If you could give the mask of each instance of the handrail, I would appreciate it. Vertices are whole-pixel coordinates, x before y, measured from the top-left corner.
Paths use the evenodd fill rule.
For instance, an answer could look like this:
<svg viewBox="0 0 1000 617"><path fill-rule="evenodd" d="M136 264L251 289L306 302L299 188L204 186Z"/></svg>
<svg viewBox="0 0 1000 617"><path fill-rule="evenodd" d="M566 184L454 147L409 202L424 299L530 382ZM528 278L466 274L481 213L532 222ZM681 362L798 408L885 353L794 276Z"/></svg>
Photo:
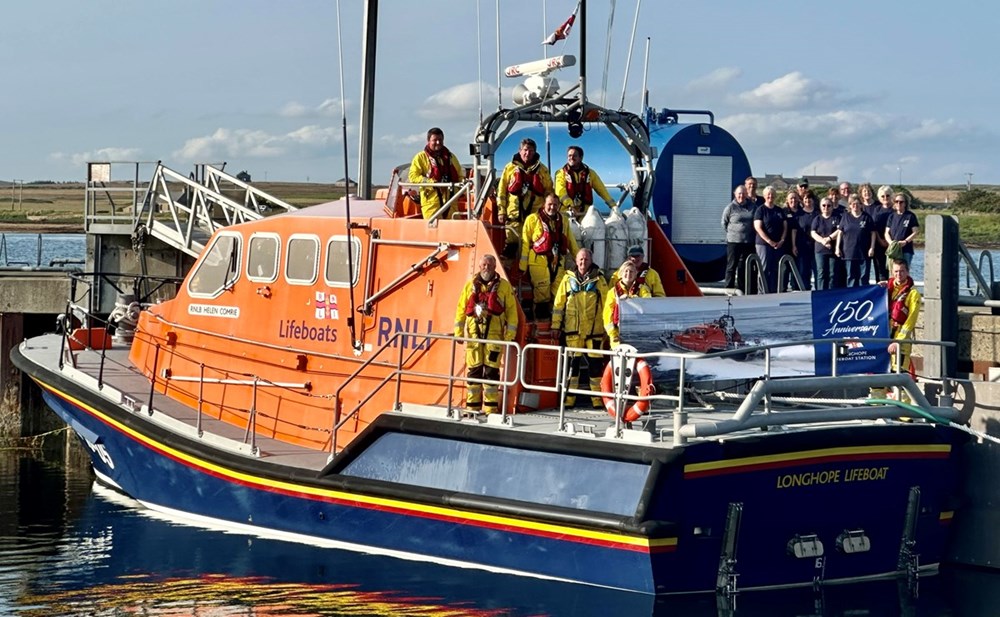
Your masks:
<svg viewBox="0 0 1000 617"><path fill-rule="evenodd" d="M460 337L447 334L429 333L421 334L402 332L396 332L349 376L341 384L333 393L334 407L334 420L332 432L330 457L337 453L337 433L344 424L354 418L368 401L384 386L395 379L400 380L404 376L447 379L449 384L448 411L451 412L452 398L451 394L454 381L503 387L505 401L507 389L517 384L519 380L521 361L520 347L516 342ZM478 343L502 346L515 349L513 378L509 380L495 380L472 378L465 375L456 375L454 369L447 375L403 370L402 345L398 345L400 357L395 368L348 412L341 417L341 393L352 382L387 349L397 346L397 339L403 336L431 340L447 340L452 342L454 355L454 347L459 343ZM504 372L511 373L509 349L505 354ZM506 420L506 404L500 404L502 422ZM399 390L398 386L394 404L396 410L400 409ZM415 346L406 360L412 358L419 346Z"/></svg>
<svg viewBox="0 0 1000 617"><path fill-rule="evenodd" d="M972 257L964 243L959 242L959 252L963 261L966 263L966 289L972 289L969 280L970 275L976 280L977 288L976 292L973 296L980 296L984 297L988 300L996 300L993 296L992 282L994 281L994 271L992 259L992 255L987 251L983 250L980 255L978 267L976 266ZM990 276L990 280L988 283L980 270L985 259L989 265Z"/></svg>
<svg viewBox="0 0 1000 617"><path fill-rule="evenodd" d="M621 356L625 359L635 361L642 359L651 363L664 358L671 358L679 361L682 376L688 362L759 352L764 353L764 373L759 379L760 395L753 398L753 407L763 402L765 418L753 420L760 426L811 421L824 421L818 414L804 415L796 420L786 412L771 412L771 395L776 392L815 390L821 386L838 390L853 386L877 388L904 388L915 402L931 407L908 374L900 373L901 346L897 347L896 372L883 375L855 375L845 376L837 374L838 350L843 344L858 342L855 337L784 342L705 354L697 352L669 352L631 353L593 349L582 349L540 344L528 344L521 349L525 357L536 351L557 351L557 384L550 386L529 381L524 369L528 362L522 362L518 380L523 389L544 392L558 392L580 396L613 396L617 409L621 410L626 402L649 401L662 401L676 404L669 412L674 414L674 440L678 444L691 435L687 428L682 378L676 393L657 393L643 396L626 392L605 393L586 388L568 388L568 368L570 354L577 353L605 356ZM831 376L813 376L807 387L795 387L795 379L807 379L786 377L775 379L771 376L771 354L774 349L804 346L831 345ZM906 340L906 345L954 347L956 343L945 341ZM859 411L859 417L872 417L899 416L899 408L881 409L882 414ZM563 405L560 401L558 430L563 431L567 428ZM867 343L882 343L901 342L890 338L863 339ZM844 411L830 416L826 421L845 420ZM620 434L621 427L616 421L616 431Z"/></svg>
<svg viewBox="0 0 1000 617"><path fill-rule="evenodd" d="M786 254L779 259L778 266L778 275L777 279L779 289L776 291L782 291L783 283L785 279L784 274L786 270L790 271L792 277L795 282L797 290L804 290L805 287L794 256Z"/></svg>

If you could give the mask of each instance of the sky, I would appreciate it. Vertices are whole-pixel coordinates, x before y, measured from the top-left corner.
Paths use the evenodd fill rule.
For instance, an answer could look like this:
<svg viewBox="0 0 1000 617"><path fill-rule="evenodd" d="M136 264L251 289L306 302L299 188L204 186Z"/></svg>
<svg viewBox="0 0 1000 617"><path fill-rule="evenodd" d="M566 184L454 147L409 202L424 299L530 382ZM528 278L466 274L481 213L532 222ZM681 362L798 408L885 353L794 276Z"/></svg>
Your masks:
<svg viewBox="0 0 1000 617"><path fill-rule="evenodd" d="M717 124L732 134L747 152L754 174L833 175L856 182L959 185L1000 182L1000 70L996 48L1000 5L982 2L761 0L640 1L637 21L635 0L589 0L587 30L588 97L616 109L625 90L625 108L638 112L644 78L652 107L713 110ZM83 181L88 161L157 161L186 174L196 163L226 163L227 172L249 171L255 181L331 182L345 177L343 126L346 120L349 176L357 178L363 0L341 0L318 0L172 0L168 2L34 0L3 5L4 32L0 39L0 137L0 180ZM427 127L442 126L448 146L468 165L468 147L480 116L498 108L497 49L503 66L578 50L579 21L567 41L545 48L540 42L572 13L577 0L500 0L498 45L497 0L380 0L372 181L386 185L393 167L407 163L424 144ZM499 93L507 107L515 80L502 78ZM565 69L556 76L566 85L577 80L576 69ZM626 70L633 23L636 27L631 66Z"/></svg>

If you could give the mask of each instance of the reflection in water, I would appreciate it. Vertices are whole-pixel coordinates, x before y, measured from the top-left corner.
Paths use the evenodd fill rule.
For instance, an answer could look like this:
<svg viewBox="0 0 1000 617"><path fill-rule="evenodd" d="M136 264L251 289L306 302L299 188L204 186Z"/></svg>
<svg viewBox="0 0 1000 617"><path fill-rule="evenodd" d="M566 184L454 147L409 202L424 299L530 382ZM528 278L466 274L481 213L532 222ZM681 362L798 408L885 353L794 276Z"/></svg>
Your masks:
<svg viewBox="0 0 1000 617"><path fill-rule="evenodd" d="M63 467L0 450L0 615L49 617L54 615L239 616L370 615L457 616L622 616L645 615L691 617L914 615L981 615L1000 600L1000 577L993 573L953 572L921 580L920 597L915 599L897 582L828 587L819 595L808 589L769 593L742 593L731 606L711 594L655 600L647 596L367 555L179 524L138 509L131 500L102 487L92 487L89 475L68 473Z"/></svg>

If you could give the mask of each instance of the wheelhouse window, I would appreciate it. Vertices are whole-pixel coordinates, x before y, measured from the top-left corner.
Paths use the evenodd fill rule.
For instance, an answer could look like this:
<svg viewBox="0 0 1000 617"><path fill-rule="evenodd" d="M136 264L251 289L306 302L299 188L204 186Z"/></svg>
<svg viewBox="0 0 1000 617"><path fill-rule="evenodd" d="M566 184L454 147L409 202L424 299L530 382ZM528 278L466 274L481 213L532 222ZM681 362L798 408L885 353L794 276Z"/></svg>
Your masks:
<svg viewBox="0 0 1000 617"><path fill-rule="evenodd" d="M361 249L361 242L356 238L344 236L335 236L328 241L326 250L325 283L332 287L353 287L358 283ZM348 271L348 253L349 249L353 272Z"/></svg>
<svg viewBox="0 0 1000 617"><path fill-rule="evenodd" d="M188 280L188 293L195 297L216 297L233 284L238 278L240 267L241 241L242 237L236 234L222 232L217 236L197 266Z"/></svg>
<svg viewBox="0 0 1000 617"><path fill-rule="evenodd" d="M285 276L288 282L293 284L310 285L316 282L318 275L319 241L318 237L301 235L292 237L288 244L285 271Z"/></svg>
<svg viewBox="0 0 1000 617"><path fill-rule="evenodd" d="M278 271L278 263L280 240L278 236L271 234L255 234L250 238L247 262L247 273L249 280L257 282L272 282L276 280Z"/></svg>

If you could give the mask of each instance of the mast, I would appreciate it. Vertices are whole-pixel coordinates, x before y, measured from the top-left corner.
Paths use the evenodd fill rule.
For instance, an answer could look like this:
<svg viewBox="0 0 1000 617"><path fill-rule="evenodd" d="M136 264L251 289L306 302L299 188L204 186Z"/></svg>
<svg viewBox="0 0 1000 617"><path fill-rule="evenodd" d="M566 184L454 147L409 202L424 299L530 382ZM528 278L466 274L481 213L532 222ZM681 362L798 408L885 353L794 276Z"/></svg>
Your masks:
<svg viewBox="0 0 1000 617"><path fill-rule="evenodd" d="M359 167L357 183L358 195L360 199L372 199L372 168L373 114L375 87L375 68L376 64L378 0L365 0L365 8L362 67L362 85L359 157Z"/></svg>

